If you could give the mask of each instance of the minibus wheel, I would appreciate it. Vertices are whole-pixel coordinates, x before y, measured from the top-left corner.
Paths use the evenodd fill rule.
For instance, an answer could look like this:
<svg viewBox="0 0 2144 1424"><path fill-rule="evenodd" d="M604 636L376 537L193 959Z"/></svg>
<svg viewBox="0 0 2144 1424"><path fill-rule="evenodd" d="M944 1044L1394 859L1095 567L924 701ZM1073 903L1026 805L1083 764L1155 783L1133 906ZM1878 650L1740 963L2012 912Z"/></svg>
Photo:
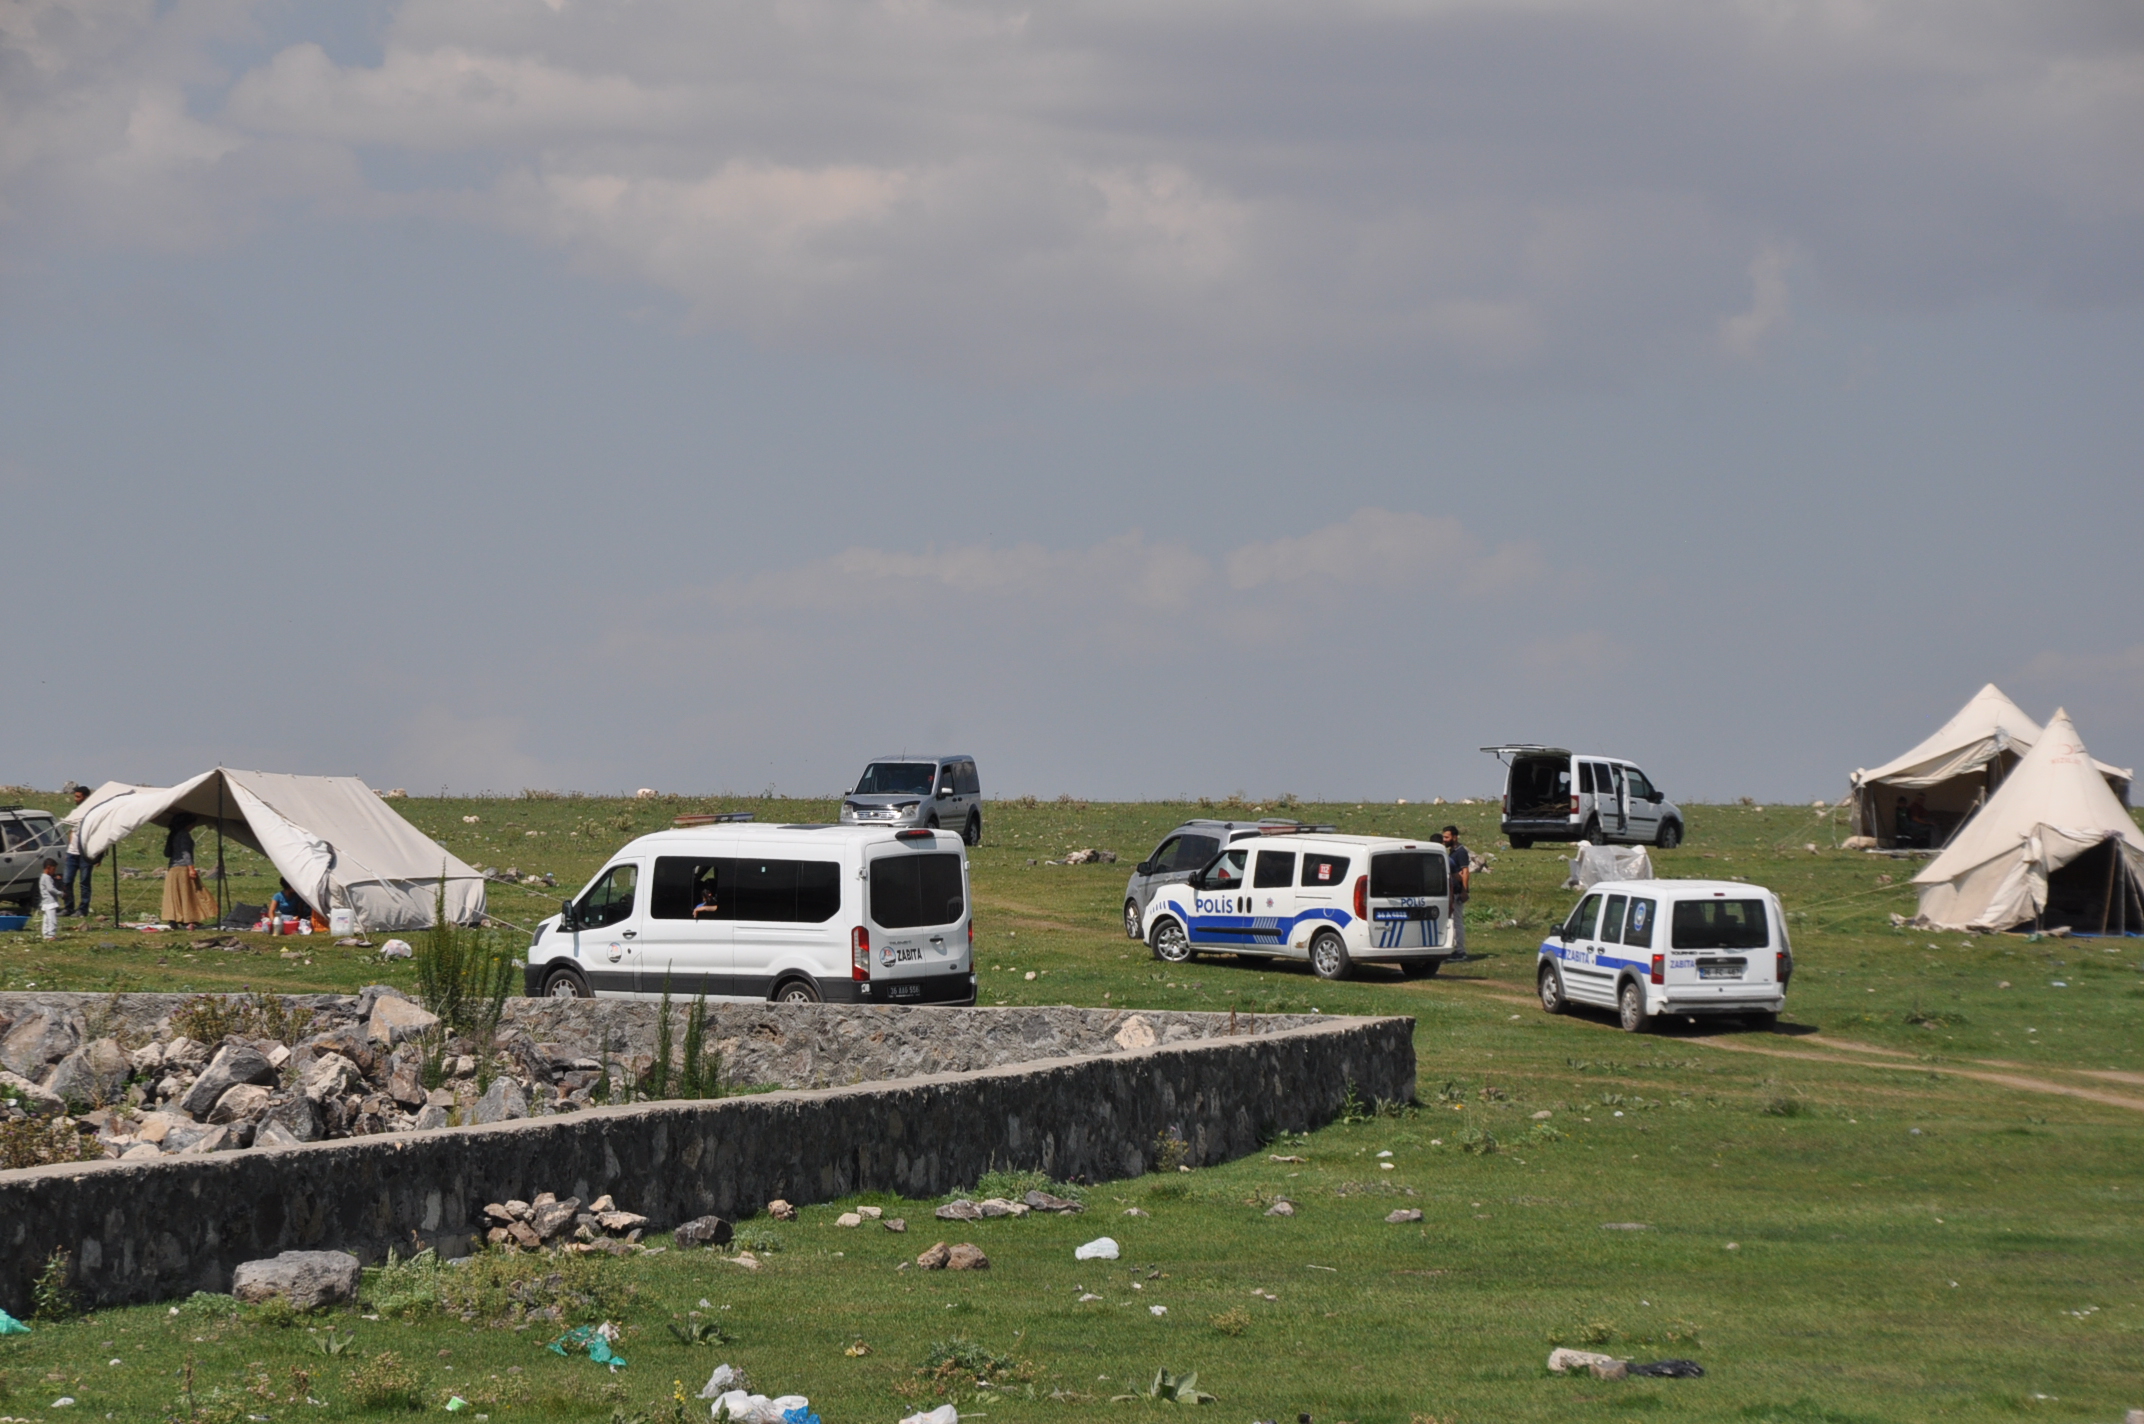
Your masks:
<svg viewBox="0 0 2144 1424"><path fill-rule="evenodd" d="M778 983L771 997L771 1002L792 1004L821 1002L821 996L816 984L808 978L794 977Z"/></svg>
<svg viewBox="0 0 2144 1424"><path fill-rule="evenodd" d="M1683 831L1680 823L1672 820L1664 820L1660 826L1656 839L1657 847L1663 849L1674 849L1681 843Z"/></svg>
<svg viewBox="0 0 2144 1424"><path fill-rule="evenodd" d="M584 977L573 968L561 967L550 971L542 981L541 996L548 998L592 998L592 991Z"/></svg>
<svg viewBox="0 0 2144 1424"><path fill-rule="evenodd" d="M1651 1022L1646 1009L1644 991L1635 980L1626 980L1622 985L1618 1000L1620 1025L1624 1031L1632 1033L1644 1032Z"/></svg>
<svg viewBox="0 0 2144 1424"><path fill-rule="evenodd" d="M1321 979L1335 981L1346 978L1352 970L1351 960L1344 942L1337 932L1327 930L1315 935L1309 947L1309 958L1314 974Z"/></svg>
<svg viewBox="0 0 2144 1424"><path fill-rule="evenodd" d="M1124 907L1124 927L1128 939L1137 940L1142 939L1141 930L1142 915L1136 898L1128 898Z"/></svg>
<svg viewBox="0 0 2144 1424"><path fill-rule="evenodd" d="M968 847L975 847L980 845L982 837L982 820L979 812L971 812L963 831L963 840Z"/></svg>
<svg viewBox="0 0 2144 1424"><path fill-rule="evenodd" d="M1564 1013L1568 1005L1560 973L1553 965L1544 965L1538 975L1537 988L1540 1001L1544 1011L1552 1015Z"/></svg>

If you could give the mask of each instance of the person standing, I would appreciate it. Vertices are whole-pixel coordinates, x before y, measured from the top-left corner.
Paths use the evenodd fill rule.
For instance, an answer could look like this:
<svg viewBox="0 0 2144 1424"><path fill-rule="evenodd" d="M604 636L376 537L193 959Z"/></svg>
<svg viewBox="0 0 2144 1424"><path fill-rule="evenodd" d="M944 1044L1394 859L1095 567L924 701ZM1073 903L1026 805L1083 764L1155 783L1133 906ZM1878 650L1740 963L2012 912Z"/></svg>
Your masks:
<svg viewBox="0 0 2144 1424"><path fill-rule="evenodd" d="M213 917L213 904L206 901L195 863L195 847L191 829L194 819L190 814L181 813L173 819L164 847L167 866L160 917L167 923L183 924L188 930Z"/></svg>
<svg viewBox="0 0 2144 1424"><path fill-rule="evenodd" d="M44 861L39 881L39 895L42 939L49 941L56 939L61 898L58 876L59 864L48 856Z"/></svg>
<svg viewBox="0 0 2144 1424"><path fill-rule="evenodd" d="M95 864L84 852L84 829L78 821L71 826L63 855L61 874L61 914L87 917L91 914L92 881ZM88 787L73 785L71 793L77 813L89 795ZM75 890L79 880L79 899Z"/></svg>
<svg viewBox="0 0 2144 1424"><path fill-rule="evenodd" d="M1464 960L1468 958L1465 941L1465 907L1470 895L1471 855L1461 842L1459 827L1448 824L1439 835L1447 851L1452 901L1452 960Z"/></svg>

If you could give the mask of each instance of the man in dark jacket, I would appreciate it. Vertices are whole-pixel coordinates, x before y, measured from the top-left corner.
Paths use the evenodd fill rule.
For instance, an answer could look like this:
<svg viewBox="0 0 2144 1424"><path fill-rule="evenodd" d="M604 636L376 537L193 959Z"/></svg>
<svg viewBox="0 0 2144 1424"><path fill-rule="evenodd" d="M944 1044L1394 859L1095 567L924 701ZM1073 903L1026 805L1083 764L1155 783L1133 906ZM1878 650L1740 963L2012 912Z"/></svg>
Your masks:
<svg viewBox="0 0 2144 1424"><path fill-rule="evenodd" d="M1464 960L1468 957L1465 945L1465 907L1470 893L1471 855L1460 841L1460 831L1456 825L1446 825L1440 837L1446 849L1451 880L1453 960Z"/></svg>

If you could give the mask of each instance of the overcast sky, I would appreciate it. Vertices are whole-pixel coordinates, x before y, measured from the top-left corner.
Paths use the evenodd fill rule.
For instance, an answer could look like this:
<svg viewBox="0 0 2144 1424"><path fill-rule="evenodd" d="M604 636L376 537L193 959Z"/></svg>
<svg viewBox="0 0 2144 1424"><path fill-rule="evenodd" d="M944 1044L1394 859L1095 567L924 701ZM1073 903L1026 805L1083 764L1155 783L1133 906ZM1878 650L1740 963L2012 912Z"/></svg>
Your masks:
<svg viewBox="0 0 2144 1424"><path fill-rule="evenodd" d="M236 0L20 0L0 6L0 502L8 528L10 734L0 782L170 781L212 765L359 774L380 787L836 791L884 750L973 751L992 795L1458 797L1499 789L1484 742L1541 739L1635 758L1677 799L1816 797L1919 740L1990 679L2041 718L2065 704L2101 759L2144 763L2144 612L2135 571L2144 494L2144 7L2093 0L1317 0L1060 0L1045 6L917 0L434 0L326 6Z"/></svg>

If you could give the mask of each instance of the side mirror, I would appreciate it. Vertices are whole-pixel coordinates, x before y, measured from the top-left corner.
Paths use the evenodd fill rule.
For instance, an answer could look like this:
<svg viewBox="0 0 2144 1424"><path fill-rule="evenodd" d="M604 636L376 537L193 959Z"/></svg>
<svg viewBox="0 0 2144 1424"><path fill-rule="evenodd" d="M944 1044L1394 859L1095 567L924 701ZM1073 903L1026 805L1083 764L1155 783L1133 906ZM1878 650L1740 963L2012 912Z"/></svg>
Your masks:
<svg viewBox="0 0 2144 1424"><path fill-rule="evenodd" d="M951 786L946 785L940 785L936 792L937 798L944 799L949 797L953 794Z"/></svg>
<svg viewBox="0 0 2144 1424"><path fill-rule="evenodd" d="M1664 801L1664 792L1656 789L1650 793L1647 799L1650 803L1657 805Z"/></svg>
<svg viewBox="0 0 2144 1424"><path fill-rule="evenodd" d="M561 907L559 919L559 928L563 931L576 930L574 902L570 899L566 899L561 901Z"/></svg>
<svg viewBox="0 0 2144 1424"><path fill-rule="evenodd" d="M1143 861L1134 866L1134 873L1141 875L1149 875L1154 873L1151 861Z"/></svg>

